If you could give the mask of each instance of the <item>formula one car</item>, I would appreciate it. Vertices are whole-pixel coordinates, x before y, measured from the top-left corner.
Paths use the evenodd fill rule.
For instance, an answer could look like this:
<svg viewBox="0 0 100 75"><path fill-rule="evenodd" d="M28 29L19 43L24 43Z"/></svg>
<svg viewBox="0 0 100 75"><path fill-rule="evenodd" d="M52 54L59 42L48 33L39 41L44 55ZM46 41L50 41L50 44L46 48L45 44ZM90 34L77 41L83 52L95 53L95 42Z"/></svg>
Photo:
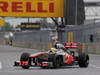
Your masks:
<svg viewBox="0 0 100 75"><path fill-rule="evenodd" d="M87 53L80 51L79 52L79 47L80 47L79 43L65 43L64 46L64 48L60 47L62 48L56 49L57 48L52 48L48 51L35 53L36 54L23 53L20 58L20 61L16 61L14 62L14 66L19 66L23 68L24 69L29 69L31 67L38 66L42 68L59 68L63 66L68 66L79 65L79 67L86 67L84 68L88 67L89 61L89 55ZM76 50L78 51L75 51Z"/></svg>

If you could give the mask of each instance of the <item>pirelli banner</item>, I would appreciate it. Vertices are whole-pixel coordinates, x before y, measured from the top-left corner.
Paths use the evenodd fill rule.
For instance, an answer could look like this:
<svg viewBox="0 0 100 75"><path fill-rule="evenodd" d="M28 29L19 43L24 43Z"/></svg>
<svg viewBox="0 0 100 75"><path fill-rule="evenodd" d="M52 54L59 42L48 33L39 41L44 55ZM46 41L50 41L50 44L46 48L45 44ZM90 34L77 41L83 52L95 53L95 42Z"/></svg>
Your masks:
<svg viewBox="0 0 100 75"><path fill-rule="evenodd" d="M64 17L64 0L0 0L0 16L4 16L17 17Z"/></svg>

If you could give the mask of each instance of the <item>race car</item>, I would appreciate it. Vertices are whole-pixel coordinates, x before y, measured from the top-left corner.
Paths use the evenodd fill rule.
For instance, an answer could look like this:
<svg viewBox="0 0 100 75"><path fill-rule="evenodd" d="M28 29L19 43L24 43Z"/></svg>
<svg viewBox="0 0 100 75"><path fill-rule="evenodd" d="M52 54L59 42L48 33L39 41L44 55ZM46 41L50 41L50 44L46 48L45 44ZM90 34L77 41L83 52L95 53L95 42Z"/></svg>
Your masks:
<svg viewBox="0 0 100 75"><path fill-rule="evenodd" d="M82 51L79 51L79 47L81 47L79 43L64 43L64 47L60 46L59 48L52 48L48 51L40 52L32 54L26 53L22 53L21 58L20 56L20 61L16 61L14 62L14 66L19 66L23 68L24 69L29 69L31 67L38 66L42 68L59 68L63 66L68 66L79 65L79 67L86 67L84 68L88 67L89 61L89 55L86 53ZM78 51L75 51L76 50Z"/></svg>

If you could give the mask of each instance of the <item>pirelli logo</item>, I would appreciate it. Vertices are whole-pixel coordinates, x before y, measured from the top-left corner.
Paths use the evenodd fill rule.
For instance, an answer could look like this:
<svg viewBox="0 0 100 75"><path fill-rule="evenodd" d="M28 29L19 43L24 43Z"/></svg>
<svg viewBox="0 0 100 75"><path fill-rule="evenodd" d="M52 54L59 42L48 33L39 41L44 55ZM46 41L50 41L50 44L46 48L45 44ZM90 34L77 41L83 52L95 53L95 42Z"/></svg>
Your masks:
<svg viewBox="0 0 100 75"><path fill-rule="evenodd" d="M0 0L0 16L11 16L14 17L12 16L19 17L63 17L64 2L64 0Z"/></svg>

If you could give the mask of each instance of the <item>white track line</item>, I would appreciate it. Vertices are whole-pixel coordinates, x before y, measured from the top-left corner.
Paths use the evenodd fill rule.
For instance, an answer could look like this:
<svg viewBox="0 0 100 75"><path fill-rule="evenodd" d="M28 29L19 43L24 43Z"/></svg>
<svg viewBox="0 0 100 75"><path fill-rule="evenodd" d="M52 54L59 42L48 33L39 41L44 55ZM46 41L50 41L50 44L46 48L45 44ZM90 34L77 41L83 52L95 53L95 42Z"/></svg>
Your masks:
<svg viewBox="0 0 100 75"><path fill-rule="evenodd" d="M2 69L2 63L0 61L0 69Z"/></svg>
<svg viewBox="0 0 100 75"><path fill-rule="evenodd" d="M90 64L92 65L89 66L99 69L100 69L100 67L99 67L95 65Z"/></svg>

